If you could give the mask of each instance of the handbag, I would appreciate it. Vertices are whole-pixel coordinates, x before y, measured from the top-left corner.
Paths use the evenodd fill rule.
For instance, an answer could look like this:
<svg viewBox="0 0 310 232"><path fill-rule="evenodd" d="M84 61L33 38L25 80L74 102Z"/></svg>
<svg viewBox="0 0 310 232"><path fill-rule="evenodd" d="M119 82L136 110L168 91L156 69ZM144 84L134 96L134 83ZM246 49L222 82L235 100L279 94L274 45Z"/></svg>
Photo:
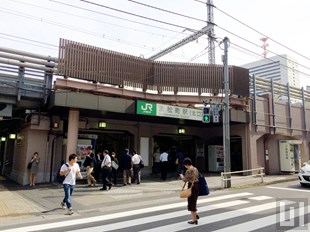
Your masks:
<svg viewBox="0 0 310 232"><path fill-rule="evenodd" d="M210 192L209 191L208 185L206 181L204 176L201 174L199 174L199 179L198 177L199 183L199 196L202 196L209 195Z"/></svg>
<svg viewBox="0 0 310 232"><path fill-rule="evenodd" d="M142 170L144 167L144 161L143 163L142 158L139 163L139 166Z"/></svg>
<svg viewBox="0 0 310 232"><path fill-rule="evenodd" d="M185 189L186 182L185 182L182 189L180 193L180 198L189 198L191 196L192 192L192 188L193 184L190 188Z"/></svg>
<svg viewBox="0 0 310 232"><path fill-rule="evenodd" d="M119 167L119 166L115 161L111 161L111 165L113 169L114 168L116 171Z"/></svg>
<svg viewBox="0 0 310 232"><path fill-rule="evenodd" d="M145 165L144 164L143 160L142 159L140 155L140 160L139 165L140 169L143 169Z"/></svg>
<svg viewBox="0 0 310 232"><path fill-rule="evenodd" d="M32 162L29 162L27 166L27 169L30 170L32 166Z"/></svg>

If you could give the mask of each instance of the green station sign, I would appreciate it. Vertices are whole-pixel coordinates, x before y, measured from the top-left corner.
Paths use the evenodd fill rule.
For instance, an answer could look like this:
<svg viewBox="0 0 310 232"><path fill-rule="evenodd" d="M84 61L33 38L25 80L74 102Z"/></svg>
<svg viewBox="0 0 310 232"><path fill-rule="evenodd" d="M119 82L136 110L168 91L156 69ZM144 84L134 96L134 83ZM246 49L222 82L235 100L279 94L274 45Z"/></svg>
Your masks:
<svg viewBox="0 0 310 232"><path fill-rule="evenodd" d="M202 111L199 109L197 109L182 107L170 105L160 104L138 100L137 103L136 113L142 115L165 117L184 119L199 121L203 120L202 119Z"/></svg>

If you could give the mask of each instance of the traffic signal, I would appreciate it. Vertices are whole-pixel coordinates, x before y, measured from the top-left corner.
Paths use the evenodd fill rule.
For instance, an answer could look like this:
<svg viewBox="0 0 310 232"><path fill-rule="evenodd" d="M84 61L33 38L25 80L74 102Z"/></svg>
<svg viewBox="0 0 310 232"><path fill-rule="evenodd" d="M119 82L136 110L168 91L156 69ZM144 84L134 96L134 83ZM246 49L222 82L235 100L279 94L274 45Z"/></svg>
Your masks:
<svg viewBox="0 0 310 232"><path fill-rule="evenodd" d="M210 108L206 107L204 107L203 110L203 115L202 122L205 123L210 123Z"/></svg>

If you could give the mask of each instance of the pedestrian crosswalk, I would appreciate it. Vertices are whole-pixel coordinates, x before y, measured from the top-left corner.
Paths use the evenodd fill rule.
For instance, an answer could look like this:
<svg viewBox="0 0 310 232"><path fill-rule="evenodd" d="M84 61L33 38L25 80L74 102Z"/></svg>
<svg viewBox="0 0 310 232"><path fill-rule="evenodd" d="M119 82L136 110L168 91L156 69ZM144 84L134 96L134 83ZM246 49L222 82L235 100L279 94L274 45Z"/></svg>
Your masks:
<svg viewBox="0 0 310 232"><path fill-rule="evenodd" d="M76 219L39 225L35 225L5 230L5 232L32 231L59 231L82 232L90 231L94 232L111 231L124 231L128 232L133 231L153 232L178 231L193 231L193 228L198 231L215 231L219 232L232 231L252 231L256 230L267 231L274 231L283 225L283 230L288 230L297 227L304 230L308 225L308 221L296 220L297 217L301 218L309 213L309 206L299 208L295 208L296 203L292 200L284 200L283 204L288 206L286 212L279 211L279 200L269 196L261 195L255 195L249 192L244 192L240 193L233 193L211 197L205 197L198 200L198 212L200 217L198 225L191 225L185 222L190 219L190 214L187 210L186 205L186 201L141 209L132 210L111 214L85 218L81 219ZM295 223L292 227L287 227L288 220ZM296 211L292 214L291 210Z"/></svg>

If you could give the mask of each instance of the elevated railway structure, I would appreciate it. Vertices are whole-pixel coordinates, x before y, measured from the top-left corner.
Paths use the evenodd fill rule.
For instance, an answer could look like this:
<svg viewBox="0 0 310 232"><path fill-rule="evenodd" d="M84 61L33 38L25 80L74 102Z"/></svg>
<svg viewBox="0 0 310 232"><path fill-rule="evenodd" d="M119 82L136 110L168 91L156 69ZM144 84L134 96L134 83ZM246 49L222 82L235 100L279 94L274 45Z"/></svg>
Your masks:
<svg viewBox="0 0 310 232"><path fill-rule="evenodd" d="M0 138L7 138L10 133L18 134L16 142L7 139L0 142L0 173L8 173L11 179L23 184L27 183L26 161L21 163L17 160L28 160L35 150L44 155L42 158L44 165L39 181L44 182L52 181L52 177L58 168L56 164L70 152L76 152L78 139L92 141L105 144L111 143L111 147L125 147L140 148L142 153L147 154L145 158L148 168L143 170L150 170L153 150L156 141L163 144L167 139L178 140L193 157L204 171L208 163L208 157L204 155L207 146L222 141L222 121L215 123L203 123L196 115L201 107L196 106L207 100L220 103L224 100L223 66L212 64L189 64L149 60L63 39L60 39L59 50L59 58L44 56L6 48L0 48ZM270 81L254 76L250 77L247 69L229 65L229 96L231 136L241 156L238 168L249 169L264 167L267 173L279 173L278 141L282 139L295 141L295 145L301 144L302 160L308 159L310 112L310 95L308 91ZM138 102L146 102L160 107L167 106L167 110L194 110L196 120L166 117L161 115L154 117L138 114L137 110ZM189 131L188 135L179 135L175 132L180 127ZM10 172L4 171L3 163L11 164ZM99 128L98 123L103 121L107 128ZM268 155L269 150L274 155ZM112 145L111 138L115 139ZM67 146L67 151L62 150Z"/></svg>

